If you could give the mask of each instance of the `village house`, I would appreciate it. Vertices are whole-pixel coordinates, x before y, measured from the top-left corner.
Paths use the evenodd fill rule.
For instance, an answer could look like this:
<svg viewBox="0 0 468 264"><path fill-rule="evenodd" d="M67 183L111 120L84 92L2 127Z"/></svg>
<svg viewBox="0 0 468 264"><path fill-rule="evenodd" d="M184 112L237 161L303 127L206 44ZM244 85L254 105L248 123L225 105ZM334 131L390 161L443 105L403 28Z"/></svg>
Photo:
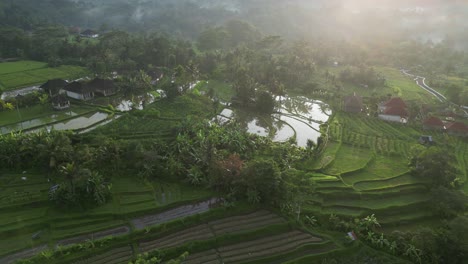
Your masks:
<svg viewBox="0 0 468 264"><path fill-rule="evenodd" d="M47 82L40 86L40 88L44 90L50 97L63 93L63 91L62 89L68 84L65 80L61 79L54 79L52 80L48 80Z"/></svg>
<svg viewBox="0 0 468 264"><path fill-rule="evenodd" d="M419 143L425 145L431 145L435 143L432 137L433 136L425 135L421 135L419 139Z"/></svg>
<svg viewBox="0 0 468 264"><path fill-rule="evenodd" d="M98 93L104 96L109 96L118 93L113 81L111 80L96 78L87 84L88 87L96 93Z"/></svg>
<svg viewBox="0 0 468 264"><path fill-rule="evenodd" d="M394 97L387 101L379 104L378 106L379 112L379 118L386 121L394 122L407 123L409 114L408 115L407 107L406 103L400 98L398 97Z"/></svg>
<svg viewBox="0 0 468 264"><path fill-rule="evenodd" d="M352 113L358 113L362 112L363 107L362 98L361 96L356 95L356 93L352 94L354 95L347 96L344 98L343 103L343 109L345 112Z"/></svg>
<svg viewBox="0 0 468 264"><path fill-rule="evenodd" d="M164 75L163 71L160 69L158 68L151 71L147 74L151 77L151 84L153 84L153 85L160 81L163 77Z"/></svg>
<svg viewBox="0 0 468 264"><path fill-rule="evenodd" d="M100 35L96 32L90 29L88 29L80 33L81 38L82 37L91 38L98 38L99 36Z"/></svg>
<svg viewBox="0 0 468 264"><path fill-rule="evenodd" d="M93 98L94 98L94 91L91 87L84 83L75 81L71 83L64 87L64 89L66 92L67 96L78 100L89 100Z"/></svg>
<svg viewBox="0 0 468 264"><path fill-rule="evenodd" d="M66 95L64 94L56 94L58 95L54 95L51 99L53 109L60 110L66 109L70 107L70 103Z"/></svg>
<svg viewBox="0 0 468 264"><path fill-rule="evenodd" d="M445 125L442 120L441 120L437 117L430 117L424 121L423 124L423 129L426 130L434 130L441 131L445 130Z"/></svg>
<svg viewBox="0 0 468 264"><path fill-rule="evenodd" d="M446 126L446 130L449 135L460 136L468 136L468 127L464 124L460 122L451 122L453 123L448 123Z"/></svg>

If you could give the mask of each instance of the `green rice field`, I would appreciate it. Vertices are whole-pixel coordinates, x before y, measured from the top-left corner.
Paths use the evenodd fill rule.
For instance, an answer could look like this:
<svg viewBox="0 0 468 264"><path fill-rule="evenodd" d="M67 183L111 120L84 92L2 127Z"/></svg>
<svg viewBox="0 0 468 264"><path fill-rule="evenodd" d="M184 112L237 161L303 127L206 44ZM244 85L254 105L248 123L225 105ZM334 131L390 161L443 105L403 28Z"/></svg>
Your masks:
<svg viewBox="0 0 468 264"><path fill-rule="evenodd" d="M85 68L77 66L64 65L54 68L48 67L47 63L32 61L20 61L16 62L8 62L0 63L0 90L7 90L41 84L46 82L47 80L59 78L66 79L76 79L85 76L90 73Z"/></svg>

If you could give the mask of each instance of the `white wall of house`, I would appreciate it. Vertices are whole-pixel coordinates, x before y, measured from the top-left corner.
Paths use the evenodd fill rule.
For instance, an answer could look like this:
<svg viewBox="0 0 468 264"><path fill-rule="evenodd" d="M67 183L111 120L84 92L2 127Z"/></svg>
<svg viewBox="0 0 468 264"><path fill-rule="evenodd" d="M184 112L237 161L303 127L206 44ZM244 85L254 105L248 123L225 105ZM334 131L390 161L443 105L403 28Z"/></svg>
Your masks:
<svg viewBox="0 0 468 264"><path fill-rule="evenodd" d="M69 91L66 91L67 96L78 100L84 100L84 98L82 94L77 93Z"/></svg>
<svg viewBox="0 0 468 264"><path fill-rule="evenodd" d="M402 118L399 116L391 115L379 114L379 118L383 120L393 122L397 122L406 123L405 120L407 119Z"/></svg>

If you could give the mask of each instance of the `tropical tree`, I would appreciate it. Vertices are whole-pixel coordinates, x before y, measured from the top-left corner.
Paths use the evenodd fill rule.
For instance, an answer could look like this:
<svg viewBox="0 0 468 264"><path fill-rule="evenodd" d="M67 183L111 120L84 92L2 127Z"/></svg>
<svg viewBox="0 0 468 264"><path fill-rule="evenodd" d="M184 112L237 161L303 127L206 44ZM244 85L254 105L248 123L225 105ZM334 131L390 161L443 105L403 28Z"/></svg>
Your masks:
<svg viewBox="0 0 468 264"><path fill-rule="evenodd" d="M298 171L294 169L290 169L282 173L282 186L284 195L283 202L289 205L283 208L290 208L292 211L288 213L294 213L296 216L296 220L299 221L301 214L303 205L307 199L308 196L313 192L314 188L314 183L311 179L306 176L304 172Z"/></svg>
<svg viewBox="0 0 468 264"><path fill-rule="evenodd" d="M380 227L380 225L377 219L373 213L372 215L368 216L367 216L364 218L359 222L359 226L363 228L365 230L372 230L376 228L376 227Z"/></svg>
<svg viewBox="0 0 468 264"><path fill-rule="evenodd" d="M451 151L446 150L434 147L430 147L418 155L414 156L411 160L410 165L412 168L412 173L416 176L423 179L429 181L431 187L443 186L450 189L453 183L456 178L456 172L455 168L452 163L455 159Z"/></svg>
<svg viewBox="0 0 468 264"><path fill-rule="evenodd" d="M415 246L411 244L407 244L406 248L403 254L403 255L408 257L413 260L419 262L417 263L421 263L421 250L416 248Z"/></svg>
<svg viewBox="0 0 468 264"><path fill-rule="evenodd" d="M59 171L62 176L68 180L71 190L72 195L75 195L76 192L75 187L75 181L78 180L79 175L79 168L72 162L73 163L68 163L64 165L59 168Z"/></svg>

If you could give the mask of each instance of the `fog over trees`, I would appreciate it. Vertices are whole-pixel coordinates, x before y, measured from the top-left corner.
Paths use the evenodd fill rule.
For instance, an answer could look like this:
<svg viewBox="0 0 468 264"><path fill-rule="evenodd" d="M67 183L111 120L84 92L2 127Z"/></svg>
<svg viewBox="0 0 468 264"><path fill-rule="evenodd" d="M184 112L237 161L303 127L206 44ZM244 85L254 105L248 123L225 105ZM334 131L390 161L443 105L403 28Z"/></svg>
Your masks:
<svg viewBox="0 0 468 264"><path fill-rule="evenodd" d="M309 39L322 36L358 40L379 37L396 39L409 37L417 40L434 42L449 41L455 48L467 49L467 34L462 34L466 29L466 2L462 1L403 1L336 0L332 1L316 0L311 1L297 0L290 1L268 0L226 0L222 1L204 0L199 1L189 0L157 0L50 0L34 1L20 0L10 1L4 0L0 5L0 23L18 25L26 29L34 22L56 22L74 26L106 29L119 28L134 31L150 31L161 30L172 35L196 39L202 27L220 25L231 19L239 19L248 21L268 34L280 35L294 39L301 38Z"/></svg>

